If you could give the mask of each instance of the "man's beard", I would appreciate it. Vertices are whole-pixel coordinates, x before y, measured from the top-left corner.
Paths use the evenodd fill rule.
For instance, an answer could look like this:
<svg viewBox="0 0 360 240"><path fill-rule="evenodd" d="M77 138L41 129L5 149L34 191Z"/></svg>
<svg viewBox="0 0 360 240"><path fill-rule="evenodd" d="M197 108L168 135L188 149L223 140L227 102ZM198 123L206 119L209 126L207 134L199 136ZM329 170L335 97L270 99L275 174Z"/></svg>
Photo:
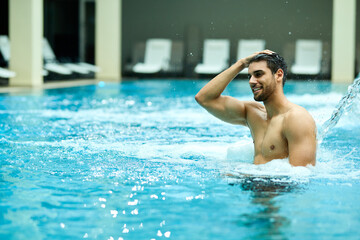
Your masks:
<svg viewBox="0 0 360 240"><path fill-rule="evenodd" d="M272 95L275 90L276 86L275 80L270 84L272 85L269 85L261 90L262 91L261 94L260 94L256 96L254 94L254 100L260 102L260 101L264 102L264 101L268 100L268 98Z"/></svg>

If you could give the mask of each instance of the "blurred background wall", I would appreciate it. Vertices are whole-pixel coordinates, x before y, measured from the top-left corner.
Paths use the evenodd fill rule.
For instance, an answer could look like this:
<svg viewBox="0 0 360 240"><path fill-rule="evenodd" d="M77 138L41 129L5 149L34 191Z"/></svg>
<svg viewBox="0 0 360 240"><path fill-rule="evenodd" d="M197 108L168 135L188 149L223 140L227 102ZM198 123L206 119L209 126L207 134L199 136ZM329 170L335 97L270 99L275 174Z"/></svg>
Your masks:
<svg viewBox="0 0 360 240"><path fill-rule="evenodd" d="M183 41L184 45L184 55L188 68L200 60L203 40L207 38L226 38L231 40L231 63L236 60L237 40L242 39L261 38L266 40L266 47L284 55L289 64L293 61L295 39L321 39L324 43L324 53L330 63L331 49L333 0L327 0L228 0L123 0L122 9L122 66L132 61L134 45L149 38L166 38ZM48 38L58 58L75 61L80 60L94 63L95 0L44 0L44 36ZM0 35L8 35L8 10L9 0L0 0ZM356 29L357 68L360 61L360 27ZM360 0L357 0L357 13L360 13ZM357 14L357 25L360 26L360 14Z"/></svg>

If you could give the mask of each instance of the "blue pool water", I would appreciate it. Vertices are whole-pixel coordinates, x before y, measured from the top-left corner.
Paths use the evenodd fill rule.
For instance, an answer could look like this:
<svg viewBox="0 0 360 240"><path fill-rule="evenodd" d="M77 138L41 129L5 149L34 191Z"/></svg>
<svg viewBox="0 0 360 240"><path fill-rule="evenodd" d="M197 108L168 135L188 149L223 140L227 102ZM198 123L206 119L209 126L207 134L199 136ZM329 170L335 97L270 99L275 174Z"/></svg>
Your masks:
<svg viewBox="0 0 360 240"><path fill-rule="evenodd" d="M145 81L128 81L121 84L105 83L91 86L0 95L0 164L0 239L209 239L360 239L360 149L360 115L359 98L352 109L345 113L335 127L329 131L319 146L316 167L291 167L286 160L275 160L267 164L258 166L252 165L252 143L249 130L243 127L230 125L217 120L196 104L193 97L206 81L184 81L151 80ZM326 82L289 82L285 87L285 92L290 100L308 109L313 116L319 128L330 116L341 97L346 93L347 87ZM241 99L253 99L246 81L233 81L225 92ZM239 173L246 173L253 177L240 177Z"/></svg>

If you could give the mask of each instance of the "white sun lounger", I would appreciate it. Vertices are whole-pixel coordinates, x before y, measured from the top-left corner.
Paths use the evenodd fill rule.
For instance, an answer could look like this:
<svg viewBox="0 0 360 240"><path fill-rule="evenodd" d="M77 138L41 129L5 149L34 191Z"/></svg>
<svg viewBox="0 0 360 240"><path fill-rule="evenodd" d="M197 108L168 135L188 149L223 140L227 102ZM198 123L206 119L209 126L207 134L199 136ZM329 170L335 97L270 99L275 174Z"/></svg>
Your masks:
<svg viewBox="0 0 360 240"><path fill-rule="evenodd" d="M169 68L169 64L171 55L171 51L172 41L168 39L149 39L146 41L145 52L144 63L136 63L133 68L133 71L137 73L142 73L146 74L159 72L163 70L165 71Z"/></svg>
<svg viewBox="0 0 360 240"><path fill-rule="evenodd" d="M305 74L314 75L319 74L321 70L322 52L322 42L319 40L296 40L295 59L295 63L291 68L291 72L295 74Z"/></svg>
<svg viewBox="0 0 360 240"><path fill-rule="evenodd" d="M54 52L51 47L47 39L45 37L43 40L43 52L44 64L44 68L49 71L54 72L58 74L65 75L71 75L73 71L73 70L68 67L64 66L64 65L59 63L56 57ZM87 71L81 71L77 73L86 74L89 72Z"/></svg>
<svg viewBox="0 0 360 240"><path fill-rule="evenodd" d="M206 39L204 42L203 58L203 62L198 64L195 68L194 71L199 74L215 74L219 73L228 67L229 65L230 42L226 39Z"/></svg>
<svg viewBox="0 0 360 240"><path fill-rule="evenodd" d="M11 54L10 47L10 42L8 36L4 35L1 35L0 38L0 51L3 57L6 62L9 62ZM47 76L48 75L48 71L44 69L43 68L43 73L42 71L43 76ZM8 71L10 70L4 69ZM17 75L13 72L15 75L13 76Z"/></svg>
<svg viewBox="0 0 360 240"><path fill-rule="evenodd" d="M98 72L101 70L98 66L83 62L75 63L59 63L54 52L46 38L44 38L43 41L43 55L45 63L45 69L49 70L50 71L54 71L58 73L67 75L72 73L70 72L73 72L83 74L88 74L91 72Z"/></svg>
<svg viewBox="0 0 360 240"><path fill-rule="evenodd" d="M0 51L5 61L8 62L10 57L10 49L9 42L7 36L2 35L1 37L0 35ZM16 73L7 69L3 68L0 68L0 77L5 78L11 78L16 76Z"/></svg>
<svg viewBox="0 0 360 240"><path fill-rule="evenodd" d="M237 60L244 58L254 53L265 49L265 40L261 39L242 39L238 41ZM249 73L248 72L248 68L244 68L240 73L245 74Z"/></svg>
<svg viewBox="0 0 360 240"><path fill-rule="evenodd" d="M7 69L3 68L0 68L0 77L3 78L11 78L16 76L16 73Z"/></svg>

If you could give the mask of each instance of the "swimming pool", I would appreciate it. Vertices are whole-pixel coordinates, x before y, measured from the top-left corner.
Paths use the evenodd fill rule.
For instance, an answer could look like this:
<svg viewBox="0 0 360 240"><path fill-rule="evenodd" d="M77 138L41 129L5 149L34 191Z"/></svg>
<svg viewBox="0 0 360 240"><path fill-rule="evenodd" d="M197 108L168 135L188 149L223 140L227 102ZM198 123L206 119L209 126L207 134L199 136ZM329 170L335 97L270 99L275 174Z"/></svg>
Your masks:
<svg viewBox="0 0 360 240"><path fill-rule="evenodd" d="M291 167L285 160L276 160L258 167L251 164L252 153L250 133L247 128L226 124L213 117L195 103L194 96L206 81L147 80L143 81L126 81L121 84L99 82L99 85L0 95L1 165L0 239L247 239L358 239L360 235L360 197L359 103L355 105L326 136L319 147L316 167ZM346 90L346 86L332 85L328 82L289 82L285 85L285 93L290 100L308 109L314 117L319 128L329 117ZM225 92L241 99L253 99L247 81L233 81ZM239 172L268 177L237 177Z"/></svg>

